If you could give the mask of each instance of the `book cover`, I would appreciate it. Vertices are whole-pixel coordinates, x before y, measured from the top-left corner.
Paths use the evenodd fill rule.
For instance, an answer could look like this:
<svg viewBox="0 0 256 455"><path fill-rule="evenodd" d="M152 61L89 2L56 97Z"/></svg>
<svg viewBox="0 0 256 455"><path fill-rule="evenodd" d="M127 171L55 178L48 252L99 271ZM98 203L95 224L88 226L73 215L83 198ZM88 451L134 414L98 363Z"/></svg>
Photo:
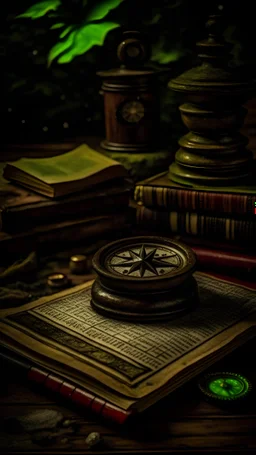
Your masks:
<svg viewBox="0 0 256 455"><path fill-rule="evenodd" d="M2 365L10 368L29 384L39 386L42 390L46 390L60 397L82 409L90 411L107 420L119 424L124 424L132 414L132 412L126 411L103 400L90 392L84 388L78 387L73 383L66 380L66 378L52 373L48 370L37 366L35 363L27 361L23 357L19 356L12 351L0 346L0 357Z"/></svg>
<svg viewBox="0 0 256 455"><path fill-rule="evenodd" d="M115 212L128 206L133 183L127 179L116 180L102 184L93 189L56 199L49 198L13 184L9 183L4 183L0 184L0 230L7 232L18 232L43 224L48 224L51 222L63 221L72 217L94 215L101 215Z"/></svg>
<svg viewBox="0 0 256 455"><path fill-rule="evenodd" d="M92 238L98 238L107 234L116 232L130 228L135 215L131 209L128 207L121 209L113 214L108 214L93 216L81 217L50 224L40 225L24 232L14 233L0 232L0 243L1 259L10 257L10 255L14 255L28 253L32 251L45 252L61 250L71 244Z"/></svg>
<svg viewBox="0 0 256 455"><path fill-rule="evenodd" d="M138 226L154 229L158 232L162 232L166 230L171 234L198 236L216 240L236 242L241 244L254 246L256 237L256 214L253 219L247 220L230 217L222 217L206 215L202 215L196 212L183 212L171 211L155 210L142 206L138 206L136 213L136 221Z"/></svg>
<svg viewBox="0 0 256 455"><path fill-rule="evenodd" d="M165 209L180 212L190 212L195 211L200 214L219 215L230 215L251 218L256 217L256 186L238 186L221 188L219 187L199 189L186 187L173 182L168 177L168 173L164 172L137 183L134 192L134 199L139 205L143 205L150 208L161 209Z"/></svg>
<svg viewBox="0 0 256 455"><path fill-rule="evenodd" d="M10 180L49 197L58 197L80 191L84 190L92 186L115 178L128 177L128 173L124 167L118 162L91 148L86 144L82 144L70 152L48 158L22 158L16 161L7 163L4 169L3 175L5 179Z"/></svg>
<svg viewBox="0 0 256 455"><path fill-rule="evenodd" d="M200 300L195 310L173 320L149 324L124 322L106 318L95 312L90 305L92 283L87 283L38 300L18 308L0 310L1 345L27 360L29 365L36 365L39 371L32 374L34 378L38 373L39 381L43 382L52 376L62 379L53 381L53 387L59 394L63 384L63 378L67 383L66 391L72 395L78 387L83 389L100 400L95 402L94 412L100 412L105 402L126 412L141 412L207 368L215 362L255 335L256 313L256 285L239 285L209 275L196 272L195 276L199 289Z"/></svg>
<svg viewBox="0 0 256 455"><path fill-rule="evenodd" d="M207 248L196 246L191 246L192 249L196 254L198 262L198 269L206 271L221 271L224 273L242 277L246 277L247 280L252 280L256 281L256 253L251 255L222 250L218 251Z"/></svg>

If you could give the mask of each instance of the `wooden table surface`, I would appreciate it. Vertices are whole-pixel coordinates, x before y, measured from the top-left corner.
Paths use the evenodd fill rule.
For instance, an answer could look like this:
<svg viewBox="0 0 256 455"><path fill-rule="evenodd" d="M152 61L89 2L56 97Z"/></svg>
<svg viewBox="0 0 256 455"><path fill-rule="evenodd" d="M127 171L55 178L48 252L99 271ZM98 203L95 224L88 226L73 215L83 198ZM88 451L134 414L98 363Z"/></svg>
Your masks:
<svg viewBox="0 0 256 455"><path fill-rule="evenodd" d="M79 454L83 453L106 454L156 454L160 453L205 455L226 453L233 454L256 454L256 392L253 393L247 407L237 406L235 410L222 409L203 400L197 390L195 379L170 396L148 410L128 425L121 427L114 426L102 421L87 411L82 412L52 396L48 392L32 388L9 370L1 367L2 377L0 391L0 453L11 453ZM232 371L246 375L256 387L256 339L237 350L231 355L212 367L210 371ZM103 443L91 449L86 445L86 437L93 431L99 432L103 439ZM18 159L16 155L11 156L11 151L7 150L8 159ZM34 150L30 150L27 155L34 156ZM56 154L55 148L51 153Z"/></svg>
<svg viewBox="0 0 256 455"><path fill-rule="evenodd" d="M196 380L190 382L168 397L142 414L137 419L122 427L113 426L102 421L87 411L81 412L45 392L29 387L17 377L13 377L10 371L4 370L2 374L1 399L0 413L1 417L0 444L1 453L40 453L55 454L102 453L124 454L135 453L152 454L159 453L182 454L218 454L222 453L245 454L256 454L256 400L254 391L246 407L238 406L235 410L222 409L203 400L197 390ZM256 349L256 338L240 348L207 371L233 371L246 375L256 387L256 371L255 367ZM99 432L103 439L102 443L92 449L87 446L86 437L93 431Z"/></svg>

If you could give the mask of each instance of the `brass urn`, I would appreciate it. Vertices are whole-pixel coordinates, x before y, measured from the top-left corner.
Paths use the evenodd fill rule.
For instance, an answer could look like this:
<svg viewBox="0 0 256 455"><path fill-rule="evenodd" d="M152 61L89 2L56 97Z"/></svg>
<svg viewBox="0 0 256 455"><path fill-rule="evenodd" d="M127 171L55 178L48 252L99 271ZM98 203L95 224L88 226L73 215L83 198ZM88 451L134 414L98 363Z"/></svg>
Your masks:
<svg viewBox="0 0 256 455"><path fill-rule="evenodd" d="M226 25L222 14L210 15L206 25L208 29L208 37L197 44L199 51L198 56L202 62L198 65L170 81L169 86L172 90L182 93L185 97L185 103L179 107L182 120L189 131L179 141L180 147L175 156L175 162L169 166L169 178L173 181L189 187L230 186L247 183L250 181L253 159L252 154L246 147L249 140L239 132L244 120L247 111L243 106L246 100L253 96L255 85L241 69L230 67L230 52L232 45L226 42L223 36Z"/></svg>

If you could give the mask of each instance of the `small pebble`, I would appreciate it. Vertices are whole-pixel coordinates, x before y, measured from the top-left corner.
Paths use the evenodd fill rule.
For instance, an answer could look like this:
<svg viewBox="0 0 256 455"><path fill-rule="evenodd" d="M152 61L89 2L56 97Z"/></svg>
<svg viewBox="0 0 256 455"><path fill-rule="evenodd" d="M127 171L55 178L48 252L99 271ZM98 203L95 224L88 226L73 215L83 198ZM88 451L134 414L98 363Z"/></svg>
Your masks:
<svg viewBox="0 0 256 455"><path fill-rule="evenodd" d="M71 421L67 419L68 420L64 420L62 424L63 427L69 427L71 425Z"/></svg>
<svg viewBox="0 0 256 455"><path fill-rule="evenodd" d="M96 432L92 432L87 436L86 441L85 441L89 448L93 447L99 444L102 440L100 433Z"/></svg>
<svg viewBox="0 0 256 455"><path fill-rule="evenodd" d="M63 440L62 438L60 442L63 444L66 444L68 442L68 438L63 438Z"/></svg>

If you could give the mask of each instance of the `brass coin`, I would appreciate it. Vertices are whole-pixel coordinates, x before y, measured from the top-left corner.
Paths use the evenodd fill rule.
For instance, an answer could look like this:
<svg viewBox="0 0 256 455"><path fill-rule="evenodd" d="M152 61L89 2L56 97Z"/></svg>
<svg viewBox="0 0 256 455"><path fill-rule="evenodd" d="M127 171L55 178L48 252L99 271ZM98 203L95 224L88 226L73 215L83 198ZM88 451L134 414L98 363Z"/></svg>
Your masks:
<svg viewBox="0 0 256 455"><path fill-rule="evenodd" d="M68 283L68 279L66 275L62 273L56 273L49 275L47 281L48 286L49 286L52 288L60 288L65 287Z"/></svg>

